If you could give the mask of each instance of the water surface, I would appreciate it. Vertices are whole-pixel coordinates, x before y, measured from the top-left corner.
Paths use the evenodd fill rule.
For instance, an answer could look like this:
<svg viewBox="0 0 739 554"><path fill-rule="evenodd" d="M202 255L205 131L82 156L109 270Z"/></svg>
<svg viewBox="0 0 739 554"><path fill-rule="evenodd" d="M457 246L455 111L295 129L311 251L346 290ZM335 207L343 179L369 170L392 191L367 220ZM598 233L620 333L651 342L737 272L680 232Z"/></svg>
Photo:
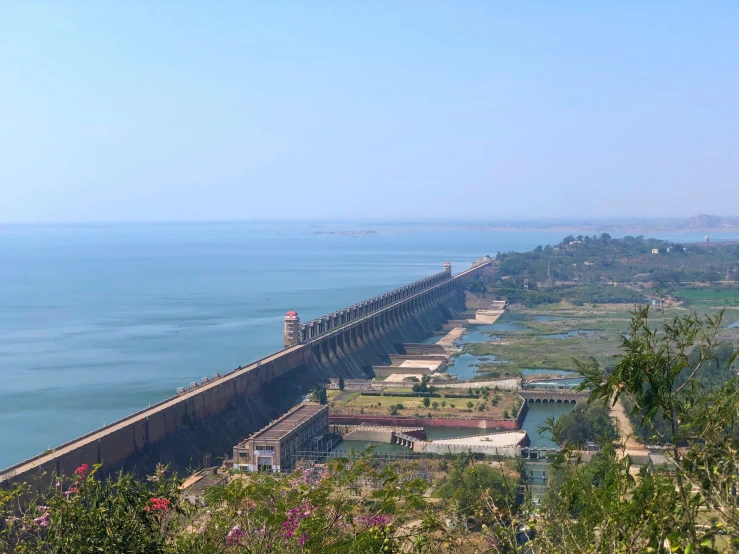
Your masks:
<svg viewBox="0 0 739 554"><path fill-rule="evenodd" d="M0 469L173 395L176 388L247 363L281 348L284 312L296 309L303 321L314 318L441 270L445 260L451 261L454 273L468 267L472 260L497 251L523 251L562 240L562 232L493 230L466 231L452 225L436 228L423 224L379 223L234 223L100 224L76 225L0 225ZM371 229L379 234L365 237L313 234Z"/></svg>

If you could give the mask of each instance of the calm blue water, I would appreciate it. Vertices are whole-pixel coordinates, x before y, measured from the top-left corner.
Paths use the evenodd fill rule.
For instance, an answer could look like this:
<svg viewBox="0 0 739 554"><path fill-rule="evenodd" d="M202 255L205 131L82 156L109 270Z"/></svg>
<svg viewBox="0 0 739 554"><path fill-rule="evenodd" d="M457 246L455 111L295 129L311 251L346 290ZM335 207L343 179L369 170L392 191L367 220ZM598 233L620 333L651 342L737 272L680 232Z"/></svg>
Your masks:
<svg viewBox="0 0 739 554"><path fill-rule="evenodd" d="M736 321L726 327L730 328L739 328L739 321Z"/></svg>
<svg viewBox="0 0 739 554"><path fill-rule="evenodd" d="M0 226L0 469L173 395L176 388L219 372L224 372L281 348L283 314L294 308L304 321L441 270L444 260L452 261L454 272L467 267L473 259L500 251L521 251L561 240L563 233L542 231L462 231L453 226L439 231L424 225L377 224L239 223L204 223L196 224L132 224ZM312 234L317 231L368 230L378 231L376 236L359 237Z"/></svg>
<svg viewBox="0 0 739 554"><path fill-rule="evenodd" d="M533 315L531 319L533 320L531 321L542 322L547 322L563 320L566 318L562 316L540 315Z"/></svg>
<svg viewBox="0 0 739 554"><path fill-rule="evenodd" d="M449 366L447 372L452 375L456 375L458 380L463 381L471 379L476 374L479 363L484 363L478 357L468 353L467 353L454 357L454 365Z"/></svg>
<svg viewBox="0 0 739 554"><path fill-rule="evenodd" d="M584 330L575 330L564 333L554 334L540 335L540 338L551 339L567 339L580 336L586 336L590 335L594 333L594 331Z"/></svg>
<svg viewBox="0 0 739 554"><path fill-rule="evenodd" d="M521 324L514 321L500 321L506 317L504 316L493 325L493 330L500 332L509 331L507 332L525 331L529 330L529 328Z"/></svg>
<svg viewBox="0 0 739 554"><path fill-rule="evenodd" d="M467 329L461 340L462 344L473 343L482 343L494 340L500 340L500 337L494 337L486 333L487 332L495 330L496 328L493 323L489 325L473 325L468 328Z"/></svg>
<svg viewBox="0 0 739 554"><path fill-rule="evenodd" d="M526 368L522 370L523 376L538 375L547 375L568 376L577 375L577 372L567 370L553 369L536 369Z"/></svg>
<svg viewBox="0 0 739 554"><path fill-rule="evenodd" d="M530 447L549 448L558 448L559 446L548 438L548 434L540 435L538 431L548 417L552 417L557 418L573 409L575 405L571 404L543 403L529 403L529 409L521 427L526 430L531 442Z"/></svg>
<svg viewBox="0 0 739 554"><path fill-rule="evenodd" d="M533 388L542 389L573 388L583 382L583 377L576 377L572 378L550 380L532 381L527 385Z"/></svg>

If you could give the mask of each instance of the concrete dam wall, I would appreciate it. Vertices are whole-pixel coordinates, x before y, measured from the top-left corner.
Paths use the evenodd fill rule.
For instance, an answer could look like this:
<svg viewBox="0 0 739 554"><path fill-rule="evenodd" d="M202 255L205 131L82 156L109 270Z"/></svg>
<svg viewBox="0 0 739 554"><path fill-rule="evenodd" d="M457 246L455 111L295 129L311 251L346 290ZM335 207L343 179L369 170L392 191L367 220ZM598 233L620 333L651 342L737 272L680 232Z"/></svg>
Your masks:
<svg viewBox="0 0 739 554"><path fill-rule="evenodd" d="M289 337L288 332L298 329L295 321L286 319L285 339L295 343L278 352L184 391L173 397L7 469L0 474L0 486L8 487L17 482L30 481L36 476L48 479L53 474L71 474L79 465L103 463L105 471L123 469L144 473L152 471L158 462L162 462L179 471L215 464L238 442L293 406L312 385L338 375L350 378L366 378L374 365L389 363L389 354L398 354L398 345L417 342L441 327L444 322L465 309L464 282L488 264L488 260L452 278L450 270L423 282L412 284L357 306L342 319L333 314L325 318L334 318L335 324L305 326Z"/></svg>

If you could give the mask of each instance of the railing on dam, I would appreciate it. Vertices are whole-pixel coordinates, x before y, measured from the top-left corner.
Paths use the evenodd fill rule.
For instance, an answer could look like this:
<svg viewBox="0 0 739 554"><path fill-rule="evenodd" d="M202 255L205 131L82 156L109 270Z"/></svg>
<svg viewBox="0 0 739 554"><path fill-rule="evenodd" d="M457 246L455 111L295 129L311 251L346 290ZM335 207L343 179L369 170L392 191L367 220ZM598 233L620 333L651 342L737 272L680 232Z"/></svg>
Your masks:
<svg viewBox="0 0 739 554"><path fill-rule="evenodd" d="M303 343L319 337L337 328L367 316L380 312L385 308L426 291L432 289L453 279L457 279L491 264L492 260L488 258L483 258L474 262L470 268L452 277L450 265L444 271L401 287L315 319L300 325L300 342Z"/></svg>
<svg viewBox="0 0 739 554"><path fill-rule="evenodd" d="M300 328L301 342L313 339L335 328L360 318L377 312L387 306L435 286L451 279L451 272L444 271L372 298L302 324Z"/></svg>

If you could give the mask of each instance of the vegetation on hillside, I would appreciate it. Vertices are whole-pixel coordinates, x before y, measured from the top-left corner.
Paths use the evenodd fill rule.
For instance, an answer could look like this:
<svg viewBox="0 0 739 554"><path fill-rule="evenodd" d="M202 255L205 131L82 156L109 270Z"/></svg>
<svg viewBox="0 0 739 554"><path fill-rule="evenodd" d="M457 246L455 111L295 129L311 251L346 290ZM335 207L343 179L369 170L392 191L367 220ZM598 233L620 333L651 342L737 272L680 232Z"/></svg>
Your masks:
<svg viewBox="0 0 739 554"><path fill-rule="evenodd" d="M630 284L649 283L661 289L678 292L708 285L735 291L739 278L739 245L684 245L662 240L628 236L618 240L604 233L598 236L567 236L557 245L539 246L527 253L499 252L496 257L497 275L492 283L473 282L468 286L472 292L492 291L510 302L533 306L565 300L578 305L593 303L632 303L644 301L644 295L638 287L624 286ZM523 283L528 277L529 291L524 290ZM718 284L727 279L728 274L729 283Z"/></svg>

